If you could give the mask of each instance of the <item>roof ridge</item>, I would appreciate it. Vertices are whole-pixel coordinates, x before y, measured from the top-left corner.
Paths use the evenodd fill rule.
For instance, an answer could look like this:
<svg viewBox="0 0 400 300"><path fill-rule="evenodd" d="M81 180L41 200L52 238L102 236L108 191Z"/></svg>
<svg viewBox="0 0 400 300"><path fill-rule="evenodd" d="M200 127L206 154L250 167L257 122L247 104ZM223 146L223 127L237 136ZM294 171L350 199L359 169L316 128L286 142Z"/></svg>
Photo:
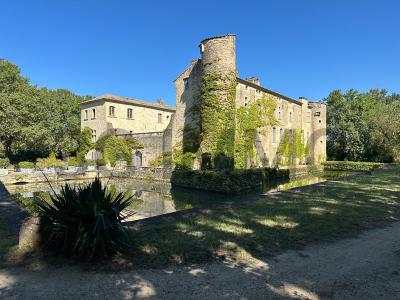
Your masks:
<svg viewBox="0 0 400 300"><path fill-rule="evenodd" d="M130 103L149 107L156 108L171 110L175 110L177 109L173 106L162 104L156 102L152 102L133 98L131 98L120 96L109 94L102 94L92 99L82 102L82 103L99 100L103 99L105 100L109 100L124 101Z"/></svg>

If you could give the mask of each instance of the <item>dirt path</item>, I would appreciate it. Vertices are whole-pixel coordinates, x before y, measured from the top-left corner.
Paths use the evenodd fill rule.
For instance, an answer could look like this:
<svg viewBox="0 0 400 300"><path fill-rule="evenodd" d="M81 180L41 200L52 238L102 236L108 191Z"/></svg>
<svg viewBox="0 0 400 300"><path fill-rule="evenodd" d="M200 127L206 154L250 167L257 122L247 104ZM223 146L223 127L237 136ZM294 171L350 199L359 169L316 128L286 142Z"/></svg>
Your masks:
<svg viewBox="0 0 400 300"><path fill-rule="evenodd" d="M218 263L152 270L144 270L116 273L85 272L75 268L54 268L33 271L21 268L0 269L0 299L95 299L99 297L103 299L140 299L144 298L157 299L272 299L278 298L315 299L399 299L400 295L400 221L384 228L366 231L357 238L338 241L334 243L308 247L302 251L290 251L274 258L263 261L254 261L241 265Z"/></svg>

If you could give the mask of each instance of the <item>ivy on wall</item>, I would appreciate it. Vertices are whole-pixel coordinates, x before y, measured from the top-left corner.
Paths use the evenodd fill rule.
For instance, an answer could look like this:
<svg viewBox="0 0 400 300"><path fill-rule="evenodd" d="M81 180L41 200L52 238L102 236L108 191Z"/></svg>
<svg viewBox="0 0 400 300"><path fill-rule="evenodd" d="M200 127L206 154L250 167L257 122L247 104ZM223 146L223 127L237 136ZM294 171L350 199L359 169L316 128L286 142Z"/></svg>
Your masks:
<svg viewBox="0 0 400 300"><path fill-rule="evenodd" d="M304 142L301 131L300 129L293 129L291 130L286 130L282 138L278 151L280 158L280 164L285 165L291 165L296 164L296 160L299 160L299 162L304 162L309 154L309 147L304 144Z"/></svg>
<svg viewBox="0 0 400 300"><path fill-rule="evenodd" d="M233 161L234 153L235 129L235 118L236 80L236 74L224 74L217 72L207 74L203 74L201 82L200 91L201 138L200 149L200 154L206 154L210 156L210 164L213 165L217 156L220 162L224 156L228 160ZM233 168L232 162L230 168Z"/></svg>
<svg viewBox="0 0 400 300"><path fill-rule="evenodd" d="M262 98L250 103L246 106L239 107L236 111L236 126L235 149L235 168L240 169L244 169L256 163L256 151L255 144L258 132L261 134L265 134L265 127L269 125L274 125L279 124L274 115L274 112L276 108L276 102L273 97L264 95Z"/></svg>
<svg viewBox="0 0 400 300"><path fill-rule="evenodd" d="M132 149L143 148L143 144L142 144L135 139L122 139L110 134L102 136L96 143L95 146L95 150L101 151L103 158L106 163L110 163L114 167L118 160L123 160L130 164L132 160Z"/></svg>

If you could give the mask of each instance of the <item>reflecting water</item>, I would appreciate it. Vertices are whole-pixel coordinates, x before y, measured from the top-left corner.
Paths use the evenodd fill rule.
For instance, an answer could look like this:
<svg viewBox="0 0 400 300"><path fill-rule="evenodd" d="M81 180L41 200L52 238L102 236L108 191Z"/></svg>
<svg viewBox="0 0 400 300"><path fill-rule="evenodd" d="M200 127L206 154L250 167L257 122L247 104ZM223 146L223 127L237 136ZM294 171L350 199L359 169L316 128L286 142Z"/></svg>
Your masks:
<svg viewBox="0 0 400 300"><path fill-rule="evenodd" d="M140 180L115 178L110 180L104 179L101 181L106 185L110 191L121 192L126 192L133 196L135 200L127 212L130 215L129 220L135 220L192 208L210 208L215 205L226 204L241 201L255 199L258 195L290 189L295 187L304 186L321 182L334 178L355 174L350 172L326 172L322 173L289 179L272 181L267 185L261 188L250 191L245 194L233 195L226 195L186 189L180 188L172 188L169 183L151 182ZM62 187L66 182L60 183L53 183L51 187L46 183L41 183L18 185L11 185L5 186L8 190L15 198L20 207L30 213L35 213L34 198L39 197L47 201L51 201L50 194L59 193ZM67 184L74 185L79 185L86 184L90 181L71 181Z"/></svg>

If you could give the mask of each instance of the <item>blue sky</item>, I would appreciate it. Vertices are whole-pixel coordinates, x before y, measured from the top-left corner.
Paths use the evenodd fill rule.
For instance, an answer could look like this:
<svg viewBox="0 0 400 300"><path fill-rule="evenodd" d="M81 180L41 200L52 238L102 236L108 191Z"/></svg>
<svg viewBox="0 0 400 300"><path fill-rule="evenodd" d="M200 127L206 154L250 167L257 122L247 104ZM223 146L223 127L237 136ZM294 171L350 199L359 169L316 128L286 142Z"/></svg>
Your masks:
<svg viewBox="0 0 400 300"><path fill-rule="evenodd" d="M169 105L175 103L175 89L172 81L189 65L191 59L199 57L198 42L207 37L228 33L237 33L237 61L240 78L257 76L264 86L295 98L302 96L312 99L321 99L327 96L331 90L355 88L363 91L373 88L385 88L390 92L400 92L400 27L399 22L400 0L297 0L263 1L137 1L131 0L87 1L39 1L3 0L1 4L0 33L0 57L7 59L20 66L23 74L35 84L52 88L67 88L79 94L97 95L107 93L153 101L163 97Z"/></svg>

